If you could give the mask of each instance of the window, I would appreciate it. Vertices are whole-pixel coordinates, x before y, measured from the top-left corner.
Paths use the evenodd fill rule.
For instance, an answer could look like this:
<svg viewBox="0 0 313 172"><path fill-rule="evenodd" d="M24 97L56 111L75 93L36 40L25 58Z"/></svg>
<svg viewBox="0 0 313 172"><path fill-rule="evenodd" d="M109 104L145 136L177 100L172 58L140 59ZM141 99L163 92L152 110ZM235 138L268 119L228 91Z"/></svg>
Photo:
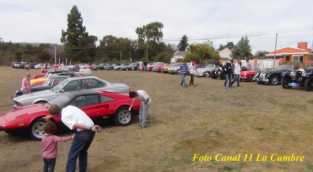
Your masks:
<svg viewBox="0 0 313 172"><path fill-rule="evenodd" d="M94 79L85 79L81 81L83 82L83 88L86 89L90 89L104 87L105 85L106 84L101 81Z"/></svg>
<svg viewBox="0 0 313 172"><path fill-rule="evenodd" d="M293 56L293 64L298 65L299 64L303 64L303 56Z"/></svg>
<svg viewBox="0 0 313 172"><path fill-rule="evenodd" d="M88 105L92 105L100 103L100 100L99 95L82 95L84 96L79 96L74 99L71 103L71 105L77 106L78 107L82 107Z"/></svg>
<svg viewBox="0 0 313 172"><path fill-rule="evenodd" d="M75 81L70 81L64 88L63 90L66 92L69 91L74 91L82 89L81 88L81 81L79 80L73 80Z"/></svg>

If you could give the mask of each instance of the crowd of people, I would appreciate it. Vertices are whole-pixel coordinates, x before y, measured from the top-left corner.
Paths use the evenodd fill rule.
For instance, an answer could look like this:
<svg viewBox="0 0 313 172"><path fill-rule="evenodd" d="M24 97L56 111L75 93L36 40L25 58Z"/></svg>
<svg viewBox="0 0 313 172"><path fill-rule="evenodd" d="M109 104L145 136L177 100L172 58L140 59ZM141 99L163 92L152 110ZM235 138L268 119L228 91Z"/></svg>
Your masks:
<svg viewBox="0 0 313 172"><path fill-rule="evenodd" d="M233 87L233 86L236 81L237 87L240 87L240 79L241 65L239 60L235 60L235 62L233 60L226 62L222 67L222 68L225 80L224 82L224 86L226 90ZM195 78L194 76L196 71L196 64L191 62L189 66L185 63L182 64L180 66L179 72L181 75L180 87L187 88L189 84L189 86L194 86ZM190 78L189 83L188 85L186 79L189 74Z"/></svg>
<svg viewBox="0 0 313 172"><path fill-rule="evenodd" d="M224 86L226 90L233 87L233 85L236 81L237 84L237 87L240 87L240 77L241 65L239 61L237 60L234 62L232 59L230 62L226 62L223 66L222 68L225 76Z"/></svg>

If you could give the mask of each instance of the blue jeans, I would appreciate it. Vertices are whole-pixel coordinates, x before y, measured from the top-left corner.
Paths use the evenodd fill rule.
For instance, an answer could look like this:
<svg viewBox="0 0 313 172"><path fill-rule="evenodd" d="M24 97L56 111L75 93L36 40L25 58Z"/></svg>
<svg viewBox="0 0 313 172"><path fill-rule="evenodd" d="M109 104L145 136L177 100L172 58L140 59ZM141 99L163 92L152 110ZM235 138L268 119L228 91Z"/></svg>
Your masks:
<svg viewBox="0 0 313 172"><path fill-rule="evenodd" d="M44 163L44 165L43 172L54 172L55 165L56 161L55 157L54 159L43 159Z"/></svg>
<svg viewBox="0 0 313 172"><path fill-rule="evenodd" d="M187 87L186 78L187 75L186 74L182 74L182 76L180 84L182 87Z"/></svg>
<svg viewBox="0 0 313 172"><path fill-rule="evenodd" d="M66 170L68 172L75 172L76 168L76 161L79 156L79 171L81 172L85 172L88 170L87 169L88 149L93 140L95 133L89 130L85 130L85 131L76 132L76 133L69 152Z"/></svg>
<svg viewBox="0 0 313 172"><path fill-rule="evenodd" d="M146 123L148 115L148 113L149 105L143 101L141 101L140 109L139 114L139 125L141 128L145 128L146 127Z"/></svg>
<svg viewBox="0 0 313 172"><path fill-rule="evenodd" d="M224 86L226 89L231 87L232 75L233 74L230 74L226 73L225 76Z"/></svg>
<svg viewBox="0 0 313 172"><path fill-rule="evenodd" d="M237 82L237 87L241 86L240 85L240 74L234 74L234 78L231 85L235 84L233 83L236 82Z"/></svg>

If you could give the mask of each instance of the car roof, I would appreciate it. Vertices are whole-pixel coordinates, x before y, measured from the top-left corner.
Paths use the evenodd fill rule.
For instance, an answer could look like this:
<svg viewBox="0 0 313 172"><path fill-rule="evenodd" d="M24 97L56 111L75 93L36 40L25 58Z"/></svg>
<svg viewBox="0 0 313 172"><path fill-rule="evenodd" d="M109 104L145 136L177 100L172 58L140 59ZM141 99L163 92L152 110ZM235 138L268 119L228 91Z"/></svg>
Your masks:
<svg viewBox="0 0 313 172"><path fill-rule="evenodd" d="M66 92L62 94L61 94L55 98L50 101L49 100L49 104L55 104L61 107L63 107L69 103L73 98L84 95L97 94L102 94L98 91L94 90L79 90L81 91Z"/></svg>
<svg viewBox="0 0 313 172"><path fill-rule="evenodd" d="M72 77L67 79L68 80L75 80L88 79L93 79L102 80L103 82L103 80L97 77L93 76L80 76L76 77Z"/></svg>

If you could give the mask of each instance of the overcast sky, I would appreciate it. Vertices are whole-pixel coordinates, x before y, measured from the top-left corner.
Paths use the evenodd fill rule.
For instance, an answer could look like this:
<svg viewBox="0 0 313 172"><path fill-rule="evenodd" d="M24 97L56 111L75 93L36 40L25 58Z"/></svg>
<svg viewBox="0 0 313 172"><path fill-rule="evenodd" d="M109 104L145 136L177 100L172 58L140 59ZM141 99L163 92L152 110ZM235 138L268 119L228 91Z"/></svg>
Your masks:
<svg viewBox="0 0 313 172"><path fill-rule="evenodd" d="M83 17L88 32L100 38L108 34L136 39L135 28L144 24L154 21L161 21L164 25L164 41L171 43L176 43L184 33L194 42L204 39L211 39L216 47L221 43L225 43L229 41L237 42L242 35L248 35L254 52L258 50L273 50L275 42L275 33L279 32L278 45L279 48L288 46L295 47L298 41L306 41L312 44L313 40L313 0L152 0L49 0L0 0L0 35L5 41L22 42L39 42L60 43L61 29L66 29L66 21L67 15L73 5L77 5Z"/></svg>

